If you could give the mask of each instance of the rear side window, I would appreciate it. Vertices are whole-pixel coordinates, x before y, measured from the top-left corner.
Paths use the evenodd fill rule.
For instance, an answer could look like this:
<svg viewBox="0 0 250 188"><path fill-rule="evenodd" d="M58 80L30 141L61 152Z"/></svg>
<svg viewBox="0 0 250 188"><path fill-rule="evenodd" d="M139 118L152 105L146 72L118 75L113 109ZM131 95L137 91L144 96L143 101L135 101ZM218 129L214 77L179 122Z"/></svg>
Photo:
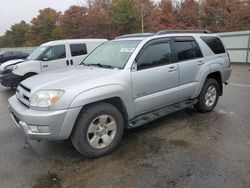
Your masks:
<svg viewBox="0 0 250 188"><path fill-rule="evenodd" d="M175 41L175 49L177 56L178 61L188 60L193 59L195 58L192 42L193 41Z"/></svg>
<svg viewBox="0 0 250 188"><path fill-rule="evenodd" d="M200 37L209 47L215 54L225 53L225 50L223 45L220 39L217 37L203 36L205 37Z"/></svg>
<svg viewBox="0 0 250 188"><path fill-rule="evenodd" d="M193 51L194 49L194 54L195 58L199 58L203 57L202 53L198 45L195 41L192 41Z"/></svg>
<svg viewBox="0 0 250 188"><path fill-rule="evenodd" d="M86 44L70 44L71 56L78 56L87 54L87 51Z"/></svg>
<svg viewBox="0 0 250 188"><path fill-rule="evenodd" d="M178 61L191 60L196 58L200 58L203 57L202 53L197 43L194 39L195 38L189 37L175 37L174 43L175 49L176 54L177 58Z"/></svg>

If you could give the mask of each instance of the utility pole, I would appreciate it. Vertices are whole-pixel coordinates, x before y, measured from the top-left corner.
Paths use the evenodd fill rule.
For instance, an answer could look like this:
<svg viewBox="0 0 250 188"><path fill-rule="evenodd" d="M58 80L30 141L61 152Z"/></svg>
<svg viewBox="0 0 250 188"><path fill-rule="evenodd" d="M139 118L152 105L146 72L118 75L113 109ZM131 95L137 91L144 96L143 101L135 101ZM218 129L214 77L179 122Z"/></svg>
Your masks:
<svg viewBox="0 0 250 188"><path fill-rule="evenodd" d="M144 33L144 18L143 11L142 9L141 20L141 32Z"/></svg>
<svg viewBox="0 0 250 188"><path fill-rule="evenodd" d="M144 8L142 4L141 9L141 32L144 33Z"/></svg>

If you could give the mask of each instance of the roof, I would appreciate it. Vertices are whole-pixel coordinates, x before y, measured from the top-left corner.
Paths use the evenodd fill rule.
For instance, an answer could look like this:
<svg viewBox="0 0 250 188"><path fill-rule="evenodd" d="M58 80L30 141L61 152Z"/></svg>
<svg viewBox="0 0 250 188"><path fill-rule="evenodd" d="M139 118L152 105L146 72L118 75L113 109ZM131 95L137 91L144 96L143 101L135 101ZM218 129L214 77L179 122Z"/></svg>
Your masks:
<svg viewBox="0 0 250 188"><path fill-rule="evenodd" d="M129 34L116 37L115 39L127 38L134 37L147 37L152 36L155 34L153 33L136 33L132 34Z"/></svg>
<svg viewBox="0 0 250 188"><path fill-rule="evenodd" d="M56 45L65 44L71 43L86 42L104 42L108 40L106 39L62 39L64 40L59 40L47 42L42 44L43 45L49 46L53 44L53 45L58 44Z"/></svg>
<svg viewBox="0 0 250 188"><path fill-rule="evenodd" d="M184 37L185 35L185 37L190 36L194 37L201 36L219 36L216 34L200 33L168 33L168 34L152 35L153 36L143 37L135 37L121 38L115 39L115 41L130 40L143 40L147 39L147 40L160 38L169 37L173 37L180 36Z"/></svg>
<svg viewBox="0 0 250 188"><path fill-rule="evenodd" d="M120 36L115 38L115 40L139 40L159 38L165 37L182 36L219 36L215 34L214 34L207 30L165 30L155 33L137 33L125 35Z"/></svg>

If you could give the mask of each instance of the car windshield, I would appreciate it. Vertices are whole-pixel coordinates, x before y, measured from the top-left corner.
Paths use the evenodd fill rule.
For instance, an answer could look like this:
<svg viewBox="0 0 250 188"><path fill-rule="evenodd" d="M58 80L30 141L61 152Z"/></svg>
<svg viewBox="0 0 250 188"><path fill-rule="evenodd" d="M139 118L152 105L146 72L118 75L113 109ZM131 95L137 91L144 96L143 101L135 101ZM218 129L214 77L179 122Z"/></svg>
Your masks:
<svg viewBox="0 0 250 188"><path fill-rule="evenodd" d="M141 41L142 40L123 40L121 41L110 41L103 44L93 51L81 64L88 66L97 66L107 68L116 68L123 69L131 55L135 49Z"/></svg>
<svg viewBox="0 0 250 188"><path fill-rule="evenodd" d="M39 47L32 52L27 58L29 60L37 60L42 53L49 47L47 46L41 46Z"/></svg>

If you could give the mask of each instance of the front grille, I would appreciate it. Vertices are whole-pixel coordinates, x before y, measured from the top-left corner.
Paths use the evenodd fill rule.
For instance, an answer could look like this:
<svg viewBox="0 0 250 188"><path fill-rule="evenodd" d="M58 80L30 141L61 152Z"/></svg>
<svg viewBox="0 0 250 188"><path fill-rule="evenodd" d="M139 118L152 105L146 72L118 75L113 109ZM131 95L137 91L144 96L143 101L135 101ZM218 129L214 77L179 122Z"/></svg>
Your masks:
<svg viewBox="0 0 250 188"><path fill-rule="evenodd" d="M30 103L30 92L31 90L27 87L21 84L17 87L16 94L16 95L19 101L24 105L28 107L29 107Z"/></svg>
<svg viewBox="0 0 250 188"><path fill-rule="evenodd" d="M20 87L21 87L28 92L32 91L31 90L25 86L21 84L20 83Z"/></svg>

